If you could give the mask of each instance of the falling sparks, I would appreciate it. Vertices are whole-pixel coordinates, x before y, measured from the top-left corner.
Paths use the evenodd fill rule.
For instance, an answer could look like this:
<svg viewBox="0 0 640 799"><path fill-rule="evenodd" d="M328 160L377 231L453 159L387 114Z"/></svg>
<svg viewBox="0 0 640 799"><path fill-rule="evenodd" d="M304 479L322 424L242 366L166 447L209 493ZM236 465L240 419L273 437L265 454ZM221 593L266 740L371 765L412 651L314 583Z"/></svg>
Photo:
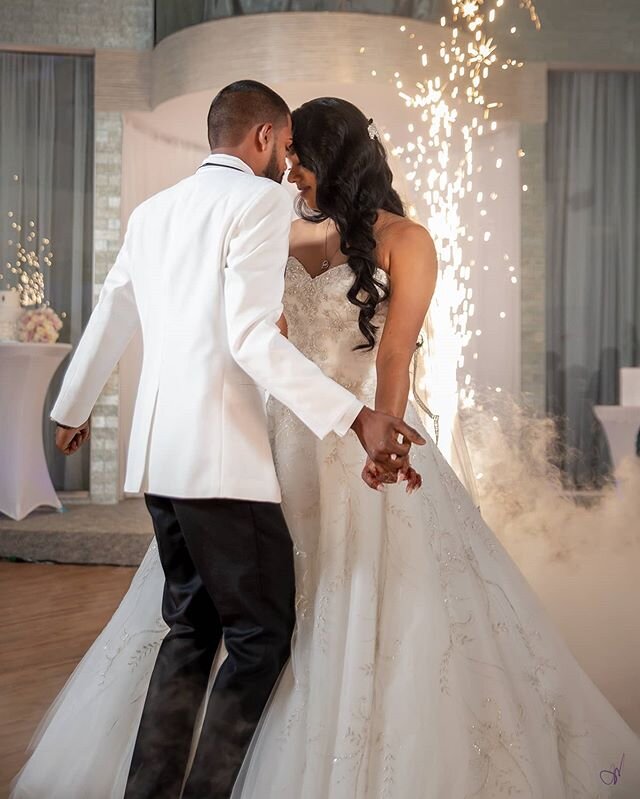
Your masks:
<svg viewBox="0 0 640 799"><path fill-rule="evenodd" d="M405 167L405 177L424 207L419 210L413 205L410 215L423 221L434 239L440 258L439 294L441 307L433 312L448 315L454 342L447 343L450 361L459 365L464 363L463 350L475 336L480 337L483 331L467 329L475 311L466 283L472 270L464 264L463 244L473 240L462 220L462 204L467 196L473 194L474 175L482 172L482 166L474 166L474 141L485 134L485 128L496 131L496 122L487 123L493 111L502 107L502 101L486 96L485 86L492 69L520 69L524 64L511 58L501 60L496 42L487 32L486 25L494 22L505 4L504 0L450 0L450 13L440 19L443 30L450 24L448 42L445 31L438 50L427 54L423 45L417 46L417 56L422 67L429 70L420 81L409 83L396 70L392 80L405 106L416 113L416 122L408 125L408 140L393 144L392 153ZM448 394L458 395L464 404L473 404L473 392L466 375L464 388L459 392L456 385L449 387ZM540 23L533 0L519 0L520 7L528 12L538 30ZM415 36L402 24L400 34L410 39ZM484 230L480 237L487 243L491 238L491 230ZM494 162L497 169L502 168L502 158ZM482 207L479 212L484 219L488 211ZM498 195L493 191L489 196L494 202ZM517 277L511 276L511 283L517 284ZM486 200L479 194L478 204ZM437 324L446 323L446 319L438 319ZM498 318L507 318L503 311ZM454 373L451 379L455 385L456 377Z"/></svg>
<svg viewBox="0 0 640 799"><path fill-rule="evenodd" d="M491 66L496 61L497 57L495 54L496 46L492 38L484 39L477 43L470 43L468 46L468 56L467 60L469 64L474 64L476 69L480 66Z"/></svg>
<svg viewBox="0 0 640 799"><path fill-rule="evenodd" d="M520 0L520 7L528 11L530 16L531 21L533 22L537 30L541 30L541 21L539 17L535 6L532 0Z"/></svg>

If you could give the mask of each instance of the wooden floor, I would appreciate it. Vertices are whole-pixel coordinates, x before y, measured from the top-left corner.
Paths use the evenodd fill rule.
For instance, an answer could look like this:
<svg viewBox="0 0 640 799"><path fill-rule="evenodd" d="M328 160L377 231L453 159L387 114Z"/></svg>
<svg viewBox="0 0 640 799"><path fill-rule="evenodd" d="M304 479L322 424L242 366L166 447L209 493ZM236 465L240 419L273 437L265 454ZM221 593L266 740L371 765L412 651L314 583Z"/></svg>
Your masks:
<svg viewBox="0 0 640 799"><path fill-rule="evenodd" d="M121 567L53 565L0 562L0 609L2 629L0 635L0 797L7 797L9 784L24 762L25 750L40 719L88 647L114 611L127 588L134 572L133 568Z"/></svg>

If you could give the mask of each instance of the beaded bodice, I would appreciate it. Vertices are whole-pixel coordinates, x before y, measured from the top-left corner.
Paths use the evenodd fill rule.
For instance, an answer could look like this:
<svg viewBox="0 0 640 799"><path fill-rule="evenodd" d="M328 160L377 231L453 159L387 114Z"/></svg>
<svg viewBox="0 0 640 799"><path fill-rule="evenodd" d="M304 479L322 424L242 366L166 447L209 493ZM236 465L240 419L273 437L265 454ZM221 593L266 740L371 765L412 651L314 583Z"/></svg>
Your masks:
<svg viewBox="0 0 640 799"><path fill-rule="evenodd" d="M284 297L283 301L289 339L303 354L318 365L323 372L347 388L361 400L370 402L375 395L376 375L376 356L387 313L388 301L381 302L372 321L378 329L374 349L354 351L354 347L366 342L358 326L359 309L346 298L355 276L347 263L333 267L313 279L297 258L290 257L287 263ZM389 276L380 268L376 277L381 281L387 281Z"/></svg>

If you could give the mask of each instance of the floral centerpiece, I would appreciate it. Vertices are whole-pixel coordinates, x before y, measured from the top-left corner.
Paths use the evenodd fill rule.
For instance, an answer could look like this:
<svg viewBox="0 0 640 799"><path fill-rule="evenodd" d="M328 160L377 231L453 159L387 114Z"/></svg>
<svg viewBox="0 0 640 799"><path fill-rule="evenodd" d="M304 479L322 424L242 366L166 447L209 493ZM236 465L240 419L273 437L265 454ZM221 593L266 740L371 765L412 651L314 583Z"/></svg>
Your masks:
<svg viewBox="0 0 640 799"><path fill-rule="evenodd" d="M55 343L59 337L59 332L63 326L63 322L54 310L50 307L43 307L25 311L21 316L18 322L17 329L18 340L21 342L38 343Z"/></svg>

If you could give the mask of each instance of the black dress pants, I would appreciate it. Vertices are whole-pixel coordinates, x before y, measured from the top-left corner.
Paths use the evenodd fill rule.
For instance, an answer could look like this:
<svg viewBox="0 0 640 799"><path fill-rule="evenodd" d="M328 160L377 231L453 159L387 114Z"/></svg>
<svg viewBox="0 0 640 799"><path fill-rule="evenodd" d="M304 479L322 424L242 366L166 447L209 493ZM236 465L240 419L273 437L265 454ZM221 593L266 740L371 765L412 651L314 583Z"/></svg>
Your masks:
<svg viewBox="0 0 640 799"><path fill-rule="evenodd" d="M183 784L197 713L206 692L212 663L222 637L229 654L217 675L207 708L199 741L182 799L227 799L266 702L290 652L290 642L295 620L293 546L279 504L227 499L176 499L146 494L146 502L153 521L165 582L162 611L169 630L159 650L143 711L124 799L178 799Z"/></svg>

